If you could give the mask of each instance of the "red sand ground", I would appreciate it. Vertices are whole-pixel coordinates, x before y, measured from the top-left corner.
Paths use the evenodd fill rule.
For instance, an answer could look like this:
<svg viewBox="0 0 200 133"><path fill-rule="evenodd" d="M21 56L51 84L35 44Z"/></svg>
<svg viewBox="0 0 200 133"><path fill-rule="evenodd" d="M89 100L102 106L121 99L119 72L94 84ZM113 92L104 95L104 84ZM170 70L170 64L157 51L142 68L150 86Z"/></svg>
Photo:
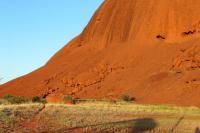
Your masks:
<svg viewBox="0 0 200 133"><path fill-rule="evenodd" d="M122 93L126 92L135 97L137 102L142 103L164 103L182 105L191 105L200 106L200 39L200 13L200 0L106 0L96 12L89 23L81 34L74 39L67 45L52 57L45 66L29 74L0 86L0 95L7 94L30 96L40 95L53 101L61 99L63 95L72 95L81 98L108 98L119 97Z"/></svg>

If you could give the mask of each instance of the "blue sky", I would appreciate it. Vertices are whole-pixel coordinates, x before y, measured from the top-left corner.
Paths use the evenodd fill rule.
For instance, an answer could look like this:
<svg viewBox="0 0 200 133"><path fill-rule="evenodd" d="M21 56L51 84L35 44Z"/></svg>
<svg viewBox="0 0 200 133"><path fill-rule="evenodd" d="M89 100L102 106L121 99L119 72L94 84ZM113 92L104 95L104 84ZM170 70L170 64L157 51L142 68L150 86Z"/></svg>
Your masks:
<svg viewBox="0 0 200 133"><path fill-rule="evenodd" d="M68 42L74 37L80 33L89 21L91 17L95 11L104 0L0 0L0 77L4 77L0 82L3 83L15 78L21 76L30 72L45 64L52 55L60 49Z"/></svg>

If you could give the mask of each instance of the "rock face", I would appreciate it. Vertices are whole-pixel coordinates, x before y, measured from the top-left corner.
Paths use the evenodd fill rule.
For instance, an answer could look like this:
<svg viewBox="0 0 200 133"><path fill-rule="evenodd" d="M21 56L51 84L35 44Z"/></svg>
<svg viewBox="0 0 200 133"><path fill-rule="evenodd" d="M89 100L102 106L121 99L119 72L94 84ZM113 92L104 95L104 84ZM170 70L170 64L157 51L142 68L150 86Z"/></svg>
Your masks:
<svg viewBox="0 0 200 133"><path fill-rule="evenodd" d="M81 34L75 38L51 58L46 65L31 73L0 86L0 95L7 94L30 96L37 95L51 99L58 99L65 95L72 95L81 98L114 98L118 97L125 92L136 98L137 103L164 103L182 105L191 105L200 106L200 23L200 0L105 0L101 6L96 12L89 23Z"/></svg>

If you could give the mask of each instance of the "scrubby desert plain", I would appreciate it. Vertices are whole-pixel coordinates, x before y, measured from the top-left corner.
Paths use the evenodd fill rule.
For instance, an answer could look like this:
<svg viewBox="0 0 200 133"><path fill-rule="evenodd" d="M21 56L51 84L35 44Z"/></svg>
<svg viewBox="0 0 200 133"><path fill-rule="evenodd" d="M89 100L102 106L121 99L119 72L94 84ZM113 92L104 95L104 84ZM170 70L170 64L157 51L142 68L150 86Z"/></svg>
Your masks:
<svg viewBox="0 0 200 133"><path fill-rule="evenodd" d="M132 102L118 101L106 101L86 100L88 101L81 102L74 104L69 104L59 103L55 104L49 103L44 104L42 103L30 103L14 105L0 105L0 133L199 133L200 121L200 108L194 107L180 107L169 105L142 105L136 104Z"/></svg>
<svg viewBox="0 0 200 133"><path fill-rule="evenodd" d="M20 96L31 97L38 96L48 101L48 103L40 103L10 104L0 105L0 132L5 133L14 132L18 133L22 132L27 133L62 133L66 132L73 133L102 133L107 132L132 133L136 132L181 133L200 133L200 23L200 0L104 0L102 4L97 10L84 30L51 58L44 66L26 75L11 81L0 86L0 96L7 94L15 96ZM63 96L67 96L77 99L101 99L99 100L88 100L79 102L63 103ZM112 99L118 99L123 93L127 93L131 97L133 101L109 100Z"/></svg>

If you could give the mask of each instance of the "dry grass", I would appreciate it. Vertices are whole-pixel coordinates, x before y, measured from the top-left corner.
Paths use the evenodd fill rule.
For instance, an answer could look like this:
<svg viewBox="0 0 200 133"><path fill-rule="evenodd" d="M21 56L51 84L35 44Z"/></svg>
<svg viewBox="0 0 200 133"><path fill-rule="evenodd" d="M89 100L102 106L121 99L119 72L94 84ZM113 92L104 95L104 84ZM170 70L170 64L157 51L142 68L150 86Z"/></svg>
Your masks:
<svg viewBox="0 0 200 133"><path fill-rule="evenodd" d="M86 102L75 105L53 104L49 104L46 106L46 110L44 114L40 125L46 121L51 121L51 128L45 127L50 129L55 130L55 124L58 130L61 126L63 130L70 129L76 130L85 128L84 129L88 131L93 129L103 131L127 130L127 133L130 127L138 128L143 127L146 131L146 128L151 129L155 128L157 130L161 130L159 129L170 131L176 123L180 118L184 117L179 126L182 127L182 132L189 130L193 130L200 124L200 109L195 107L178 107L167 105L141 105L123 102L119 102L115 104L106 102L97 102L91 101L93 102ZM53 116L54 116L58 116L53 120ZM199 119L192 119L198 117ZM45 131L44 129L40 131Z"/></svg>
<svg viewBox="0 0 200 133"><path fill-rule="evenodd" d="M131 103L121 102L116 103L102 102L96 102L86 102L75 105L55 104L46 104L45 109L41 113L39 118L37 122L37 128L31 129L27 129L27 127L22 127L23 120L24 121L31 121L37 111L41 109L44 106L41 104L35 104L13 105L4 105L0 106L0 130L2 133L7 132L11 132L22 126L21 132L61 132L100 132L134 132L138 131L151 132L171 132L169 131L178 132L194 132L196 127L200 126L200 109L195 107L178 107L166 105L140 105Z"/></svg>
<svg viewBox="0 0 200 133"><path fill-rule="evenodd" d="M181 107L169 105L146 105L136 104L125 102L112 103L106 102L85 102L87 103L82 103L77 105L77 107L82 107L90 109L110 110L120 112L126 112L141 113L139 112L146 113L144 112L151 113L163 113L180 114L196 115L200 115L200 108L194 107Z"/></svg>
<svg viewBox="0 0 200 133"><path fill-rule="evenodd" d="M31 120L38 111L42 106L42 104L23 104L19 105L0 105L0 133L3 133L12 132L16 129L19 128L24 121Z"/></svg>

